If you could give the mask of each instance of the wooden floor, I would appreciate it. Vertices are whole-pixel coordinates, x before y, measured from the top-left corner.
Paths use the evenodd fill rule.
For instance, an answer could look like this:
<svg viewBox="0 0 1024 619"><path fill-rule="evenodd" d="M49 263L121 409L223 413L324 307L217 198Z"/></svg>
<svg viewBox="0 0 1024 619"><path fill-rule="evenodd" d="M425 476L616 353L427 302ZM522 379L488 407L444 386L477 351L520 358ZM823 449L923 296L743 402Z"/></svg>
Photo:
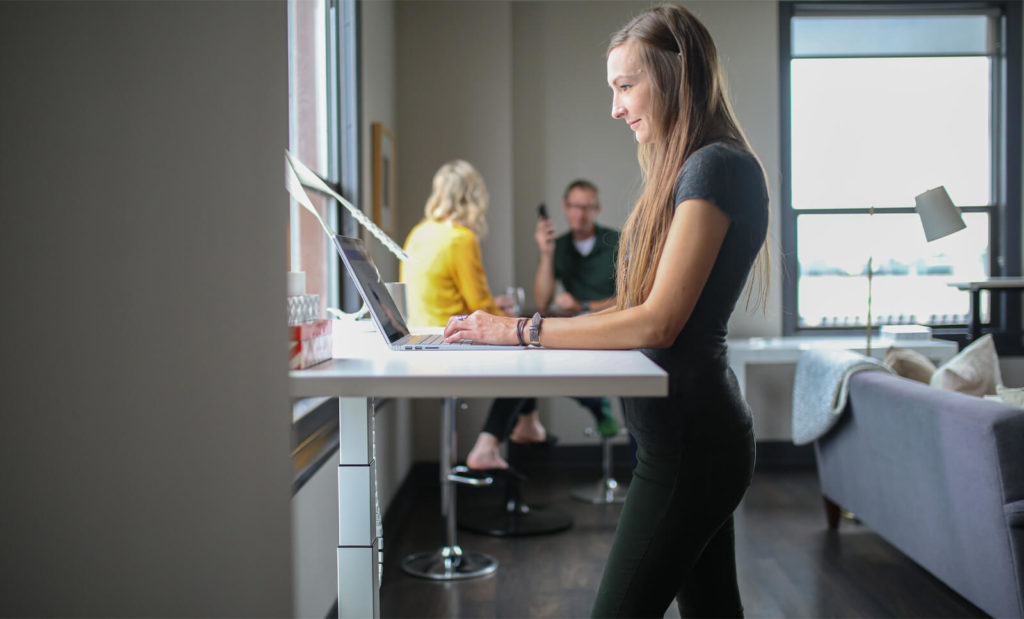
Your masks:
<svg viewBox="0 0 1024 619"><path fill-rule="evenodd" d="M747 617L982 617L986 616L861 524L844 518L837 533L827 529L814 471L759 471L736 515L738 580ZM533 505L545 505L570 512L576 521L570 531L537 537L497 538L458 531L458 541L464 550L489 553L501 562L496 574L473 580L443 583L410 577L400 570L400 559L409 553L439 548L443 537L437 486L428 484L413 494L412 507L399 532L385 537L387 553L380 600L383 617L587 617L612 539L620 506L592 506L569 498L572 487L596 479L596 470L560 468L533 475L526 485L526 497ZM481 490L459 487L460 500L479 500ZM665 616L679 617L674 603ZM628 471L618 475L628 481Z"/></svg>

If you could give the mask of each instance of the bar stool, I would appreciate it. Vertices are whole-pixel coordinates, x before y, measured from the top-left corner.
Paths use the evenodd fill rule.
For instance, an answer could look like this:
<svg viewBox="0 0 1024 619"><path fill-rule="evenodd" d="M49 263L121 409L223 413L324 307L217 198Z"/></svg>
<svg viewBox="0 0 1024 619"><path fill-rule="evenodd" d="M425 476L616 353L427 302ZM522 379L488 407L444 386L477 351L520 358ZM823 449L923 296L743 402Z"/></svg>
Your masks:
<svg viewBox="0 0 1024 619"><path fill-rule="evenodd" d="M592 483L578 486L571 491L571 496L578 500L595 504L620 504L624 502L628 486L620 484L612 475L612 446L610 438L599 432L594 428L588 426L583 433L588 436L596 436L600 437L602 468L602 477L596 484ZM620 429L619 435L625 434L625 429Z"/></svg>
<svg viewBox="0 0 1024 619"><path fill-rule="evenodd" d="M464 551L458 544L456 538L456 483L479 487L487 486L493 483L492 477L478 478L464 476L468 469L456 465L456 433L455 414L458 403L456 398L445 398L443 402L442 418L440 471L441 491L441 512L444 517L445 543L439 550L416 553L406 556L401 565L403 571L417 577L444 581L476 578L495 572L499 562L492 556L482 553Z"/></svg>
<svg viewBox="0 0 1024 619"><path fill-rule="evenodd" d="M505 490L503 503L477 501L465 506L458 525L465 530L485 535L500 537L513 537L530 536L556 533L570 528L573 523L572 515L559 509L529 506L522 497L522 483L527 478L516 471L524 470L529 453L546 447L517 444L509 442L508 447L508 460L510 468L501 474L504 479Z"/></svg>

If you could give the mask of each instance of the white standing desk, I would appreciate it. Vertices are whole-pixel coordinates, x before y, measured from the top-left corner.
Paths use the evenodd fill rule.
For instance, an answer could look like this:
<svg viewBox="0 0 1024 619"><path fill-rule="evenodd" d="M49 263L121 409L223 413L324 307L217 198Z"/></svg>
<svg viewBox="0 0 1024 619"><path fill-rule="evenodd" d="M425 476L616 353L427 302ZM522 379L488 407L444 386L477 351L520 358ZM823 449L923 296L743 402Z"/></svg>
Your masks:
<svg viewBox="0 0 1024 619"><path fill-rule="evenodd" d="M985 289L994 293L998 291L1019 291L1024 290L1024 278L1018 277L997 276L980 280L961 282L952 282L947 285L970 293L970 300L969 341L973 341L979 338L981 334L981 323L980 314L981 310L980 299L980 292Z"/></svg>
<svg viewBox="0 0 1024 619"><path fill-rule="evenodd" d="M728 340L729 361L743 394L747 396L747 368L752 365L796 364L804 351L811 349L840 349L866 354L866 336L862 334L846 336L792 336L784 337L732 339ZM881 360L890 346L911 349L927 357L938 365L953 357L959 351L956 342L936 339L922 340L906 339L894 340L887 338L873 337L871 341L871 356ZM791 436L776 436L766 433L757 437L766 440L789 440ZM778 424L758 424L755 412L755 431L759 425L772 427Z"/></svg>
<svg viewBox="0 0 1024 619"><path fill-rule="evenodd" d="M379 582L378 557L380 516L375 498L374 426L372 397L406 397L445 398L444 433L451 440L442 442L441 473L443 495L442 510L446 512L446 544L438 553L451 552L456 560L466 554L454 542L454 486L450 474L454 459L454 399L458 397L585 396L662 396L668 393L667 373L638 351L595 351L535 349L502 351L390 351L377 331L370 324L348 325L335 321L334 359L309 369L290 372L291 395L295 398L318 396L339 397L340 422L338 579L338 616L379 616ZM450 569L444 580L461 577Z"/></svg>

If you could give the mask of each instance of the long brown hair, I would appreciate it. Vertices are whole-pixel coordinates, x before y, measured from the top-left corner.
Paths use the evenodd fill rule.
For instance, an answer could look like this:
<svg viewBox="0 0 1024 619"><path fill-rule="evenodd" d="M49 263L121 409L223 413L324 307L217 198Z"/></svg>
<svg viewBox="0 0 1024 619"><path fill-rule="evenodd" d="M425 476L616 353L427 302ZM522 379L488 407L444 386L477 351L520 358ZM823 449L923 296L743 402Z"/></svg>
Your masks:
<svg viewBox="0 0 1024 619"><path fill-rule="evenodd" d="M677 177L687 159L698 149L718 139L733 138L753 153L729 103L726 83L714 42L704 25L686 9L674 4L651 8L634 18L612 36L607 52L631 42L650 78L654 141L638 146L638 157L644 180L643 190L624 226L620 243L617 274L617 308L622 309L644 303L651 290L674 212L674 190ZM770 270L769 244L766 240L759 253L755 267L757 286L755 305L765 305Z"/></svg>

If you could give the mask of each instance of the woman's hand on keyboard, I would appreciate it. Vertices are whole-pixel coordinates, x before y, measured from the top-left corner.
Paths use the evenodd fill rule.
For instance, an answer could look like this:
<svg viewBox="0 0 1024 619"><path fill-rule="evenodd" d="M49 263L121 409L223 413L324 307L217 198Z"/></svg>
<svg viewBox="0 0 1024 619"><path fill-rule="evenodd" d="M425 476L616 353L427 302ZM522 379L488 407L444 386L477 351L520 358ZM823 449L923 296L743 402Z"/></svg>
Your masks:
<svg viewBox="0 0 1024 619"><path fill-rule="evenodd" d="M476 344L516 345L520 343L516 335L517 317L498 317L479 310L467 316L463 315L453 316L449 319L444 331L445 341L455 343L465 340L470 340Z"/></svg>

